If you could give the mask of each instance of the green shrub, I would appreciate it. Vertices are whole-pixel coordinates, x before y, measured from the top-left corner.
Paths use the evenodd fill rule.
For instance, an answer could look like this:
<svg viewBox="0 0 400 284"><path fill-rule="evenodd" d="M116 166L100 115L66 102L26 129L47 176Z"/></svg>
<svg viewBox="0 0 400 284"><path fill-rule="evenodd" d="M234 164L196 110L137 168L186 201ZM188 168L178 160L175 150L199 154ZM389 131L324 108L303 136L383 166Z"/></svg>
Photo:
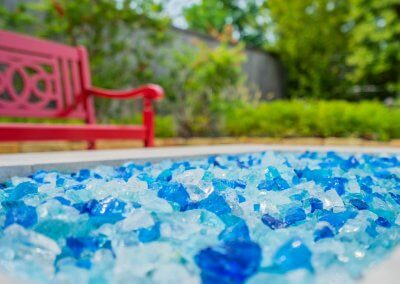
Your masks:
<svg viewBox="0 0 400 284"><path fill-rule="evenodd" d="M277 101L269 103L262 103L255 105L240 103L233 104L227 108L225 115L225 135L240 136L294 137L357 137L366 139L385 140L396 138L400 138L400 110L395 108L391 109L380 103L376 102L369 102L353 103L342 101L308 101L295 100L291 101Z"/></svg>
<svg viewBox="0 0 400 284"><path fill-rule="evenodd" d="M196 136L214 136L219 133L221 124L219 107L223 101L222 96L228 89L233 89L231 95L236 93L235 89L243 82L242 68L242 64L245 58L242 45L232 46L222 43L215 47L210 47L201 42L196 45L184 45L173 51L168 51L172 53L162 64L165 68L165 72L162 77L158 82L165 89L166 97L159 105L159 110L165 113L173 115L177 126L178 135L185 137Z"/></svg>
<svg viewBox="0 0 400 284"><path fill-rule="evenodd" d="M155 120L156 130L155 128L155 133L156 137L161 138L163 138L176 137L177 135L176 125L175 125L173 116L169 115L161 116L157 115ZM140 124L142 123L142 119L141 115L137 114L131 118L113 119L110 123L115 124Z"/></svg>

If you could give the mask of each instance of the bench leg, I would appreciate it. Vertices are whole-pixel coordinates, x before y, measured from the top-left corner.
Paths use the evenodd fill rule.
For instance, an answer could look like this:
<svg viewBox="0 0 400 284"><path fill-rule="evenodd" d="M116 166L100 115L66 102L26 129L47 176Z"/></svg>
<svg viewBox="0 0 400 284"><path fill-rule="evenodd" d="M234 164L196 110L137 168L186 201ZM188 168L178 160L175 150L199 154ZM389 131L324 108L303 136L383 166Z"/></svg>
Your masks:
<svg viewBox="0 0 400 284"><path fill-rule="evenodd" d="M154 145L154 113L152 108L152 104L151 100L147 99L144 100L143 122L143 123L146 129L146 134L144 142L144 146L147 147L153 147Z"/></svg>
<svg viewBox="0 0 400 284"><path fill-rule="evenodd" d="M92 150L96 149L96 146L95 141L88 141L87 146L87 150Z"/></svg>

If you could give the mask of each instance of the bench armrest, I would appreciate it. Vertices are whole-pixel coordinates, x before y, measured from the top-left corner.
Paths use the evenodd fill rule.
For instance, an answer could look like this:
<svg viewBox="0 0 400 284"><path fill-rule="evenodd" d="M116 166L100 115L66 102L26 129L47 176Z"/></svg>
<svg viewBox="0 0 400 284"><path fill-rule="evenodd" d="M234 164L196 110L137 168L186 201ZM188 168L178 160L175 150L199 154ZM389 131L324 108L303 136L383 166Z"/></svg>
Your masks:
<svg viewBox="0 0 400 284"><path fill-rule="evenodd" d="M145 85L140 87L136 89L124 90L120 90L116 91L114 90L110 90L93 87L86 89L87 94L96 96L101 97L113 99L128 99L132 98L141 97L146 98L152 100L162 99L164 95L164 91L160 86L152 84L148 84L150 85Z"/></svg>

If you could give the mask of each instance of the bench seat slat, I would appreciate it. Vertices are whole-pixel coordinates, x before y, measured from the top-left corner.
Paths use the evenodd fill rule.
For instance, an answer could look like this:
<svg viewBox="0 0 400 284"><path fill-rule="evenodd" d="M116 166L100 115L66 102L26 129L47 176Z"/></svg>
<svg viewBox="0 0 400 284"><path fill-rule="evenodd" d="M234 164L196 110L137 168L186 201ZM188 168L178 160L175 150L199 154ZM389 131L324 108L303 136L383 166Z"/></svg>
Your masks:
<svg viewBox="0 0 400 284"><path fill-rule="evenodd" d="M97 125L69 125L47 124L23 124L13 123L11 124L0 124L0 141L29 141L52 140L74 140L78 141L83 140L110 139L144 139L146 135L146 129L142 126Z"/></svg>

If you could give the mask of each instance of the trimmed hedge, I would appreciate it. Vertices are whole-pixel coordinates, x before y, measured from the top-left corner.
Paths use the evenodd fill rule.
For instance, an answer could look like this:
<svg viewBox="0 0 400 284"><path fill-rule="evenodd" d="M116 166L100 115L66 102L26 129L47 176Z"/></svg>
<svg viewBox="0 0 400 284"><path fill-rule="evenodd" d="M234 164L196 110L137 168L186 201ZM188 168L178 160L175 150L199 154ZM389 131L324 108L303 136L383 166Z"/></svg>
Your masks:
<svg viewBox="0 0 400 284"><path fill-rule="evenodd" d="M220 108L223 123L222 124L220 136L235 136L284 137L354 137L375 140L387 140L400 138L400 107L390 108L379 102L367 101L356 103L341 101L310 101L294 100L286 101L282 100L271 102L259 103L255 105L241 102L230 103ZM172 115L163 116L157 115L156 120L156 136L160 138L173 137L177 136L176 126ZM136 124L141 123L141 115L137 114L130 118L111 120L110 123L117 124ZM57 121L50 119L28 119L0 118L0 122L42 122L53 123ZM61 120L62 123L80 123L77 121L71 121Z"/></svg>
<svg viewBox="0 0 400 284"><path fill-rule="evenodd" d="M268 103L261 103L254 106L247 104L239 103L228 107L225 113L225 135L236 136L296 137L357 137L366 139L385 140L400 138L400 108L389 108L382 103L371 101L367 101L356 103L341 101L311 101L293 100L291 101L276 101Z"/></svg>

